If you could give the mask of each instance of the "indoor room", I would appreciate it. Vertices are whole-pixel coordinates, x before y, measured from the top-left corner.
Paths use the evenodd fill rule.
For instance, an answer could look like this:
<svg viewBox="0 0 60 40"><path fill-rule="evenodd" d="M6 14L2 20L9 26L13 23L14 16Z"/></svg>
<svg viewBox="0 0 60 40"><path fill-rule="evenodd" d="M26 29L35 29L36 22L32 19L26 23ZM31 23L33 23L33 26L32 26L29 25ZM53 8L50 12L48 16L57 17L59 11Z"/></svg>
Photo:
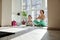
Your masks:
<svg viewBox="0 0 60 40"><path fill-rule="evenodd" d="M60 0L0 0L0 40L60 40L60 6L59 3L60 5Z"/></svg>

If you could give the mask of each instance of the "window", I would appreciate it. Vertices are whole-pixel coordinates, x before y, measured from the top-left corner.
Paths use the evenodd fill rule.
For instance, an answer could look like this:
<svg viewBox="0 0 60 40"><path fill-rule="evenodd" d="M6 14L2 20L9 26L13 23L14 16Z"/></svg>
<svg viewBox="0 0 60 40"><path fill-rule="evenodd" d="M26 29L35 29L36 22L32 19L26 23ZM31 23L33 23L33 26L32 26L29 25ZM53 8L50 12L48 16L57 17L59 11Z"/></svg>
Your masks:
<svg viewBox="0 0 60 40"><path fill-rule="evenodd" d="M41 6L42 0L22 0L22 10L25 10L28 14L29 16L29 14L33 16L38 16L36 15L37 13L40 9L39 9Z"/></svg>
<svg viewBox="0 0 60 40"><path fill-rule="evenodd" d="M34 20L39 14L39 12L42 8L45 12L46 19L45 20L47 23L47 0L22 0L22 10L23 10L27 12L27 14L32 16L32 20Z"/></svg>

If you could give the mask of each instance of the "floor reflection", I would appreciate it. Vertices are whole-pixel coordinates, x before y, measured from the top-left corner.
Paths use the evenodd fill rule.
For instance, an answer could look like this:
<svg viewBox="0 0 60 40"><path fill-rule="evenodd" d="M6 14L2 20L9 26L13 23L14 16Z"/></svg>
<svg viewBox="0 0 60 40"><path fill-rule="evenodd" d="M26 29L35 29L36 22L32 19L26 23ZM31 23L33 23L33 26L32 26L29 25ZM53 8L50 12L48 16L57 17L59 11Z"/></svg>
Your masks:
<svg viewBox="0 0 60 40"><path fill-rule="evenodd" d="M44 36L43 36L42 40L60 40L60 31L52 30L48 30Z"/></svg>

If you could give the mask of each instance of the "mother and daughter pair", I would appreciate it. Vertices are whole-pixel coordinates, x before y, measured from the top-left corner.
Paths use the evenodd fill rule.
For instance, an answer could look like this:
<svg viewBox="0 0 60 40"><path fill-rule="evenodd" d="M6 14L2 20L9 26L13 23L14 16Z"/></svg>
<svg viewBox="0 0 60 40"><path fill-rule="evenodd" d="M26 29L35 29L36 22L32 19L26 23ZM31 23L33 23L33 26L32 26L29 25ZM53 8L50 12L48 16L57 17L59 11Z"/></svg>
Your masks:
<svg viewBox="0 0 60 40"><path fill-rule="evenodd" d="M46 25L45 21L43 20L45 19L44 10L40 10L40 13L38 17L32 22L32 16L30 15L28 15L28 23L27 21L28 25L32 26L34 24L36 26L40 26L45 27Z"/></svg>

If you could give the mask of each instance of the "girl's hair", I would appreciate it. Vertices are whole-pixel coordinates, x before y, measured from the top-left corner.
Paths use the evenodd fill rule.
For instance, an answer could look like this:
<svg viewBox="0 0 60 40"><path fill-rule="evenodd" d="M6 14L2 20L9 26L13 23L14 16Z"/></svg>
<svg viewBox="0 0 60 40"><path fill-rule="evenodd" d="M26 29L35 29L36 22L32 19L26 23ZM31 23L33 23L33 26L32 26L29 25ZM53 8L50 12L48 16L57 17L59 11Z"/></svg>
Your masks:
<svg viewBox="0 0 60 40"><path fill-rule="evenodd" d="M32 16L30 15L27 16L32 18Z"/></svg>
<svg viewBox="0 0 60 40"><path fill-rule="evenodd" d="M44 10L39 10L43 12L44 15Z"/></svg>
<svg viewBox="0 0 60 40"><path fill-rule="evenodd" d="M31 18L31 15L27 15L30 16Z"/></svg>

